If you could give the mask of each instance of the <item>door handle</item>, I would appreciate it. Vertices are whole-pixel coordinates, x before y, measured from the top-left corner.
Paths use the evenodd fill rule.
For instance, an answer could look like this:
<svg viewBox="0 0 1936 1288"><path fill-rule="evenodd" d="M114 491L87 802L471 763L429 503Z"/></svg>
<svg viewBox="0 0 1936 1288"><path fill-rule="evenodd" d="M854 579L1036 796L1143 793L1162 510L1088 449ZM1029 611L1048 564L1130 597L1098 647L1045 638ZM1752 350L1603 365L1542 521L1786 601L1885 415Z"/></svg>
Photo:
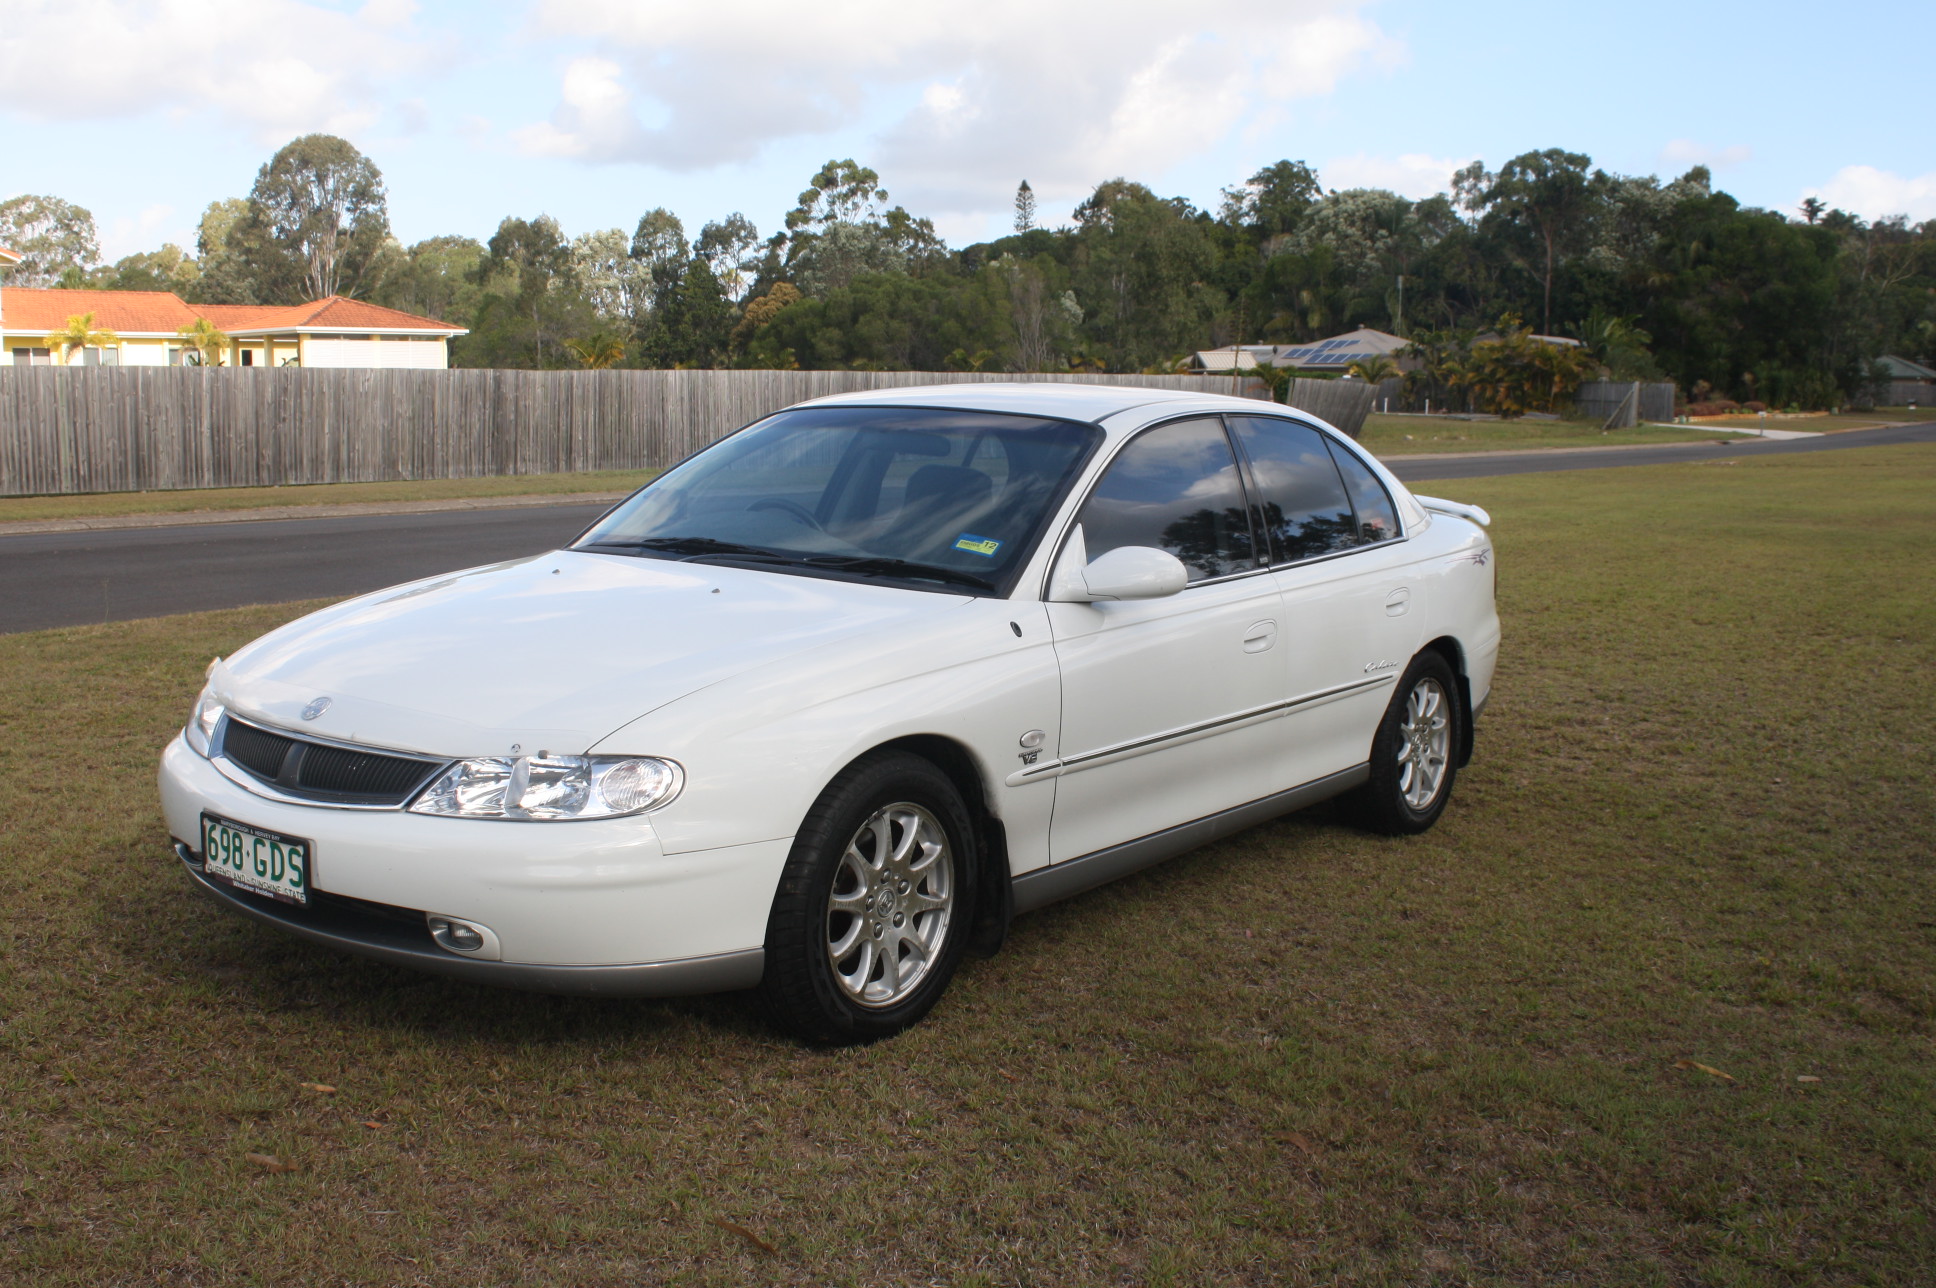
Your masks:
<svg viewBox="0 0 1936 1288"><path fill-rule="evenodd" d="M1410 593L1409 588L1402 587L1389 593L1385 603L1385 611L1388 616L1394 617L1403 615L1408 612Z"/></svg>
<svg viewBox="0 0 1936 1288"><path fill-rule="evenodd" d="M1277 629L1275 620L1264 620L1252 624L1245 633L1242 649L1247 653L1257 653L1267 650L1273 645Z"/></svg>

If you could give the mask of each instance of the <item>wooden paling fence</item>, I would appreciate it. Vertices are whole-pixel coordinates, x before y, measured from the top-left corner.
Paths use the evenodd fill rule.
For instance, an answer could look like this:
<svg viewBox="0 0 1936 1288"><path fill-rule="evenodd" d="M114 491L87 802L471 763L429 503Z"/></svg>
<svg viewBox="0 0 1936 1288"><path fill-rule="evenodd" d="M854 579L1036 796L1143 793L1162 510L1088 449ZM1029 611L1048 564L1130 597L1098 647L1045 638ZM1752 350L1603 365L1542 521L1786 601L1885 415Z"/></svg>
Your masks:
<svg viewBox="0 0 1936 1288"><path fill-rule="evenodd" d="M34 495L473 477L664 467L762 415L807 398L855 390L980 381L1057 381L1159 388L1265 397L1261 383L1224 376L1050 375L740 370L597 371L112 368L0 368L0 495ZM1289 401L1355 436L1370 405L1370 389L1359 382L1296 380Z"/></svg>

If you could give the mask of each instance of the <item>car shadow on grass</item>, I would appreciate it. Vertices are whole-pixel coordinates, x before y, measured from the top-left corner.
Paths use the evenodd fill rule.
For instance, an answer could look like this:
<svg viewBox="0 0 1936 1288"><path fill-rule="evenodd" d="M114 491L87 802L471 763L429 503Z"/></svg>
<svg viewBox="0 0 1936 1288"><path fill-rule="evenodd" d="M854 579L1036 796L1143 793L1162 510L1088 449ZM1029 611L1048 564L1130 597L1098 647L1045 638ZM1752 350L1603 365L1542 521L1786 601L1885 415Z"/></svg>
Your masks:
<svg viewBox="0 0 1936 1288"><path fill-rule="evenodd" d="M567 997L488 987L333 951L237 916L200 895L172 862L141 879L100 888L97 912L102 942L198 1012L221 1011L210 1023L251 1025L313 1015L315 1023L408 1035L417 1042L467 1051L537 1047L555 1050L636 1043L649 1048L699 1033L760 1046L793 1046L771 1027L752 991L666 998ZM1343 825L1334 803L1326 802L1251 829L1016 919L996 960L969 957L931 1024L945 1023L950 1001L1027 986L1034 975L1067 973L1078 962L1131 950L1124 940L1157 905L1221 900L1220 886L1246 884L1242 870L1264 846L1272 863L1305 854L1318 836Z"/></svg>
<svg viewBox="0 0 1936 1288"><path fill-rule="evenodd" d="M181 872L165 870L136 886L102 890L98 912L104 942L154 979L191 995L198 1009L214 1006L242 1023L271 1016L311 1014L330 1023L407 1032L428 1043L565 1046L653 1038L674 1030L703 1028L748 1039L774 1040L752 992L671 998L592 998L555 996L479 985L333 951L232 914L199 894Z"/></svg>

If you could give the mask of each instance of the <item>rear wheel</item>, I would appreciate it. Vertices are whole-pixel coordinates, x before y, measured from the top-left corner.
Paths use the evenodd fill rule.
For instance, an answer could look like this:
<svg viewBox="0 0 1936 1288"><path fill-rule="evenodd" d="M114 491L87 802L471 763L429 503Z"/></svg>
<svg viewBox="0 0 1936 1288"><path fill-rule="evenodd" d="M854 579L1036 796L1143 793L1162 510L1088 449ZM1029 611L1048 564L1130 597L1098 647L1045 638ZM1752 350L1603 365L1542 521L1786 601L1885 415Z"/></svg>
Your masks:
<svg viewBox="0 0 1936 1288"><path fill-rule="evenodd" d="M932 763L906 753L886 753L857 762L828 787L803 824L787 862L769 919L761 997L776 1024L807 1041L832 1044L870 1041L897 1033L922 1018L938 1000L959 964L975 907L973 831L958 790Z"/></svg>
<svg viewBox="0 0 1936 1288"><path fill-rule="evenodd" d="M1418 655L1404 674L1373 739L1369 780L1353 792L1348 802L1357 821L1368 829L1390 835L1417 834L1430 828L1443 813L1457 773L1457 752L1463 732L1457 682L1450 666L1439 653L1427 652Z"/></svg>

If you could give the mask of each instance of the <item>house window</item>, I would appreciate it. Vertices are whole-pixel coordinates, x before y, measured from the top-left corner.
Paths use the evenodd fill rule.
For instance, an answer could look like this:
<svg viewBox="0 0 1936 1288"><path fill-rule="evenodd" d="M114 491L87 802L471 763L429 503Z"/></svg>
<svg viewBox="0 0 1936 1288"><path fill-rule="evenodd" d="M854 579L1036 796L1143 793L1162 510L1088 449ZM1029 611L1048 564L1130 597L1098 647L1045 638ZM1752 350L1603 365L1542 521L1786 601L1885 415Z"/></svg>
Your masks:
<svg viewBox="0 0 1936 1288"><path fill-rule="evenodd" d="M13 350L13 363L17 366L53 366L52 352L50 348L38 348L18 347Z"/></svg>
<svg viewBox="0 0 1936 1288"><path fill-rule="evenodd" d="M120 351L118 347L109 348L89 346L83 350L81 356L81 366L120 366Z"/></svg>
<svg viewBox="0 0 1936 1288"><path fill-rule="evenodd" d="M241 353L241 365L247 367L255 365L254 361L255 355L253 350L243 350Z"/></svg>

